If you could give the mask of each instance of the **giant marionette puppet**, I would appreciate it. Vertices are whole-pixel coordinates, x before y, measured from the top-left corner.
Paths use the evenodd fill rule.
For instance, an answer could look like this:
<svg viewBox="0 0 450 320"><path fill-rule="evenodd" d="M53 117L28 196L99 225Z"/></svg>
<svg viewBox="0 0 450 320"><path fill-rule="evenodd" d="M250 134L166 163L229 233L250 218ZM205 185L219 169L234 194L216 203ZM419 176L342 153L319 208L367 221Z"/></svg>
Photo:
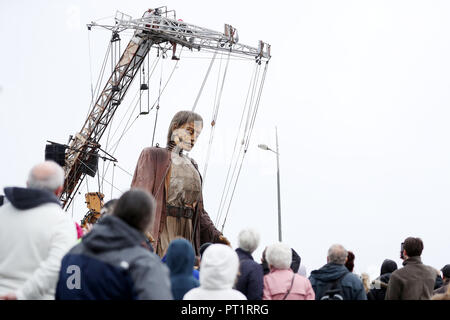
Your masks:
<svg viewBox="0 0 450 320"><path fill-rule="evenodd" d="M141 153L136 167L131 186L148 190L155 198L157 203L153 227L150 232L154 248L159 256L164 256L171 241L180 236L190 241L195 249L197 256L201 244L208 242L229 244L228 240L217 230L203 206L202 189L202 179L195 161L182 152L189 152L193 147L203 127L203 121L200 115L189 111L180 111L173 117L168 132L166 148L154 147L145 148Z"/></svg>

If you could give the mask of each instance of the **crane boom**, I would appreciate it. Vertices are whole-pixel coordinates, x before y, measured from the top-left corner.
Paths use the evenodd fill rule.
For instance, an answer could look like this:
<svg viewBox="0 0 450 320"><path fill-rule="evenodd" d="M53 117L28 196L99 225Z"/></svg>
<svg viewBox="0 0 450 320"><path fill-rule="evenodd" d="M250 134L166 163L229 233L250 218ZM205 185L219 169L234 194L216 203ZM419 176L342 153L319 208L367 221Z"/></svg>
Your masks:
<svg viewBox="0 0 450 320"><path fill-rule="evenodd" d="M116 13L115 25L101 25L94 23L88 24L89 29L94 26L105 27L113 32L113 39L122 31L130 29L135 31L133 36L120 58L107 82L99 95L88 116L80 132L71 139L65 155L65 178L64 189L60 198L63 206L67 210L71 203L86 174L95 175L95 171L89 164L98 160L98 151L100 147L100 140L102 136L126 94L134 78L150 49L155 44L159 44L164 42L177 43L190 49L207 49L217 51L224 51L254 57L257 62L270 59L270 45L260 41L257 48L238 43L238 37L236 29L229 25L225 25L225 32L221 33L177 20L164 17L155 8L154 13L139 19L131 19L131 17L120 12Z"/></svg>

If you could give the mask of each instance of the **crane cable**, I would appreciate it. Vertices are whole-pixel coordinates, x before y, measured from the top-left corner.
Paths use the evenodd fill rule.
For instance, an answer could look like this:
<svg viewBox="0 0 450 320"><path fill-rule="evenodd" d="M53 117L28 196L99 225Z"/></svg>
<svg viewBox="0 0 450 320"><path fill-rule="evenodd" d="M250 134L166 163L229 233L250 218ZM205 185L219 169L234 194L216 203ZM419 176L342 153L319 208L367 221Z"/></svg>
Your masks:
<svg viewBox="0 0 450 320"><path fill-rule="evenodd" d="M213 113L213 118L211 122L211 129L210 136L205 164L203 175L203 187L205 183L207 170L209 162L210 155L212 147L212 142L213 142L216 125L222 95L226 77L228 69L230 59L230 53L229 51L225 69L223 75L221 86L220 90L217 97L217 101L215 101L215 105ZM217 83L216 89L216 93L217 93L217 89L219 82L219 80ZM220 69L219 72L218 80L220 79Z"/></svg>
<svg viewBox="0 0 450 320"><path fill-rule="evenodd" d="M233 170L228 185L224 184L224 190L226 186L226 191L224 197L224 199L219 208L217 219L217 223L219 222L222 216L226 201L227 201L229 192L234 180L236 180L235 175L239 160L241 158L243 150L245 138L247 134L248 130L248 124L251 117L251 112L255 110L252 106L255 85L258 81L259 74L260 68L258 64L257 64L250 82L247 94L246 103L249 102L248 107L248 111L247 115L246 124L242 134L242 138L239 150L235 160ZM230 171L233 164L233 158L230 162ZM236 143L239 136L239 131L236 138ZM247 99L250 95L250 100ZM245 111L245 106L244 108L243 114Z"/></svg>
<svg viewBox="0 0 450 320"><path fill-rule="evenodd" d="M126 125L125 126L123 131L118 140L112 145L110 150L107 152L114 156L117 149L121 141L126 134L133 125L140 115L138 114L134 120L128 125L129 122L138 104L138 102L136 102L132 112L131 113ZM150 112L154 108L159 98L163 93L165 90L175 71L177 67L179 60L178 60L172 70L169 76L161 90L161 91L158 97L151 108L150 107ZM105 173L105 175L106 175L109 169L110 163L108 163ZM180 59L183 50L181 50L180 53ZM111 150L114 148L113 152Z"/></svg>
<svg viewBox="0 0 450 320"><path fill-rule="evenodd" d="M202 84L196 99L192 108L192 112L194 112L196 108L197 104L202 93L205 85L208 78L214 62L215 60L217 55L217 51L215 51L213 56L210 62L207 72L205 76Z"/></svg>
<svg viewBox="0 0 450 320"><path fill-rule="evenodd" d="M160 106L161 89L163 73L163 63L161 63L161 69L159 83L159 92L158 96L156 109L154 126L153 130L151 146L153 147L155 134L156 130L157 123L159 110Z"/></svg>
<svg viewBox="0 0 450 320"><path fill-rule="evenodd" d="M231 157L230 164L228 170L221 197L215 222L215 226L217 226L219 222L223 211L222 206L224 200L228 197L226 195L224 199L224 197L226 188L228 184L228 180L230 176L230 172L235 158L237 143L238 143L239 137L241 130L245 112L247 108L247 104L248 100L254 77L256 75L256 71L258 67L256 64L253 73L250 79L249 88L247 91L246 99L244 105L239 126L236 137L232 155ZM238 157L241 151L242 145L242 143L238 153L237 156ZM234 175L234 170L231 178L232 179Z"/></svg>
<svg viewBox="0 0 450 320"><path fill-rule="evenodd" d="M249 146L251 136L253 131L254 125L256 118L257 113L259 109L259 106L262 94L262 90L264 86L265 82L266 75L268 67L268 61L266 61L265 66L262 77L260 83L257 98L255 104L255 110L253 114L252 120L249 132L248 131L247 141L241 161L239 169L233 189L224 220L221 230L223 232L228 215L235 192L237 184L240 174L245 156L248 149L248 144Z"/></svg>

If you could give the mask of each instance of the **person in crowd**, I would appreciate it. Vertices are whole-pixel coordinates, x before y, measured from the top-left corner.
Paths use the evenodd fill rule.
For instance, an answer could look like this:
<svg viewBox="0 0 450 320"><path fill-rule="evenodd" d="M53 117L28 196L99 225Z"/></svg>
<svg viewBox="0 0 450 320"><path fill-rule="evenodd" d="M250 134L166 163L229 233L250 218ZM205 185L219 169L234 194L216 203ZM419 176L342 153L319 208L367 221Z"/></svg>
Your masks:
<svg viewBox="0 0 450 320"><path fill-rule="evenodd" d="M388 300L429 300L432 296L436 278L436 272L432 267L424 265L421 260L421 256L424 246L421 238L409 237L402 243L401 257L404 261L403 262L404 267L393 272L390 278L387 289L385 299Z"/></svg>
<svg viewBox="0 0 450 320"><path fill-rule="evenodd" d="M160 257L164 256L171 241L180 236L191 242L197 255L201 244L208 242L230 244L227 238L215 227L203 205L202 180L197 163L184 153L192 150L203 127L203 120L199 114L189 111L179 111L174 116L169 126L166 148L154 147L146 148L142 151L138 160L132 181L131 186L145 189L154 196L157 202L154 225L150 233L154 242L153 246L156 252Z"/></svg>
<svg viewBox="0 0 450 320"><path fill-rule="evenodd" d="M52 160L35 165L30 171L27 182L27 188L13 187L4 189L7 201L0 209L0 299L54 299L58 273L62 258L72 246L76 244L77 238L75 223L61 208L58 198L63 190L64 178L64 170Z"/></svg>
<svg viewBox="0 0 450 320"><path fill-rule="evenodd" d="M364 272L360 274L360 280L362 281L366 295L367 295L370 289L370 279L369 274L368 274Z"/></svg>
<svg viewBox="0 0 450 320"><path fill-rule="evenodd" d="M307 270L306 268L302 263L299 267L298 274L300 274L302 276L307 277Z"/></svg>
<svg viewBox="0 0 450 320"><path fill-rule="evenodd" d="M371 282L371 287L367 295L368 300L385 300L385 296L391 274L397 269L397 265L395 261L389 259L385 259L382 264L380 274L380 276Z"/></svg>
<svg viewBox="0 0 450 320"><path fill-rule="evenodd" d="M264 287L263 300L315 300L315 294L310 282L308 279L296 273L291 269L292 257L292 249L282 243L277 243L268 247L266 253L267 261L270 269L270 273L264 276Z"/></svg>
<svg viewBox="0 0 450 320"><path fill-rule="evenodd" d="M344 266L347 259L348 252L342 245L336 244L329 247L327 258L327 264L317 270L312 271L309 279L315 292L316 300L323 300L327 299L338 300L366 300L367 298L363 285L359 277L352 273Z"/></svg>
<svg viewBox="0 0 450 320"><path fill-rule="evenodd" d="M291 269L296 273L298 272L301 264L301 258L296 251L292 248L291 247L292 253L292 258ZM265 255L267 247L263 251L261 259L261 263L260 265L263 270L263 274L265 275L269 273L270 271Z"/></svg>
<svg viewBox="0 0 450 320"><path fill-rule="evenodd" d="M168 269L161 261L159 257L149 250L145 233L151 227L154 220L155 204L154 198L145 190L133 189L124 193L119 199L112 214L102 218L88 234L83 237L83 241L70 250L63 258L56 291L56 300L114 300L118 299L127 300L137 299L142 300L173 300Z"/></svg>
<svg viewBox="0 0 450 320"><path fill-rule="evenodd" d="M436 278L433 290L436 290L442 287L444 283L440 273L442 273L437 269L433 269L435 270Z"/></svg>
<svg viewBox="0 0 450 320"><path fill-rule="evenodd" d="M234 289L233 288L239 269L239 258L235 251L227 245L221 244L211 244L204 252L200 264L200 287L192 289L185 294L183 300L246 300L246 296L239 291Z"/></svg>
<svg viewBox="0 0 450 320"><path fill-rule="evenodd" d="M351 272L353 272L354 268L354 264L355 256L353 252L352 251L348 251L348 254L347 259L345 263L345 267Z"/></svg>
<svg viewBox="0 0 450 320"><path fill-rule="evenodd" d="M111 215L114 209L117 199L111 199L104 204L100 211L100 215L98 219L93 219L93 223L86 222L83 228L83 234L87 234L93 227L93 225L100 221L103 217L110 215Z"/></svg>
<svg viewBox="0 0 450 320"><path fill-rule="evenodd" d="M259 244L260 237L257 231L249 228L241 231L238 236L238 247L236 250L240 263L238 279L235 288L244 294L247 298L247 300L261 300L263 295L263 271L258 263L253 260L252 253L255 251Z"/></svg>
<svg viewBox="0 0 450 320"><path fill-rule="evenodd" d="M449 286L450 280L450 264L446 264L441 270L442 274L442 278L443 282L442 286L434 290L433 294L443 294L448 291L447 290Z"/></svg>
<svg viewBox="0 0 450 320"><path fill-rule="evenodd" d="M445 291L441 293L437 293L432 296L431 300L450 300L450 286L446 285L448 286L443 286L447 289Z"/></svg>
<svg viewBox="0 0 450 320"><path fill-rule="evenodd" d="M210 242L206 242L201 245L199 249L199 254L200 255L196 256L196 267L194 270L193 274L196 279L199 280L199 276L201 260L204 252L212 243Z"/></svg>
<svg viewBox="0 0 450 320"><path fill-rule="evenodd" d="M301 262L301 258L296 251L292 248L291 247L292 255L292 260L290 268L291 268L294 273L298 273L298 271L300 267Z"/></svg>
<svg viewBox="0 0 450 320"><path fill-rule="evenodd" d="M169 268L172 294L175 300L182 300L184 295L190 290L199 286L199 282L193 275L193 271L195 259L195 256L193 248L190 242L183 238L178 238L171 242L167 251L166 259L166 263Z"/></svg>
<svg viewBox="0 0 450 320"><path fill-rule="evenodd" d="M207 243L203 243L200 247L199 249L200 261L201 261L204 251L213 243L209 242L205 242Z"/></svg>
<svg viewBox="0 0 450 320"><path fill-rule="evenodd" d="M270 271L266 258L266 255L267 247L263 250L261 258L261 263L260 265L263 271L264 276L265 275L269 273Z"/></svg>

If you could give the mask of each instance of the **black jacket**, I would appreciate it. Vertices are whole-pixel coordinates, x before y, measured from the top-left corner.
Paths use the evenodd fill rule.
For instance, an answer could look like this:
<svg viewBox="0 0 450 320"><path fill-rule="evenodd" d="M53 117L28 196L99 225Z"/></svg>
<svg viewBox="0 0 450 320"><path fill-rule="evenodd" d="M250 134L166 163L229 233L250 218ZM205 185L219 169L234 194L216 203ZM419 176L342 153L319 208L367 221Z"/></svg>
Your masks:
<svg viewBox="0 0 450 320"><path fill-rule="evenodd" d="M255 262L251 254L245 251L240 248L237 248L236 252L239 258L240 263L239 272L239 276L235 285L235 289L240 291L246 296L248 300L262 300L263 294L263 271L259 264Z"/></svg>
<svg viewBox="0 0 450 320"><path fill-rule="evenodd" d="M385 298L386 292L391 275L391 273L387 273L382 275L376 279L372 282L370 291L367 294L368 301L369 300L385 300Z"/></svg>
<svg viewBox="0 0 450 320"><path fill-rule="evenodd" d="M385 300L385 296L388 285L391 275L398 267L395 261L389 259L385 259L382 264L380 273L380 277L374 280L371 285L371 289L367 295L368 300Z"/></svg>

